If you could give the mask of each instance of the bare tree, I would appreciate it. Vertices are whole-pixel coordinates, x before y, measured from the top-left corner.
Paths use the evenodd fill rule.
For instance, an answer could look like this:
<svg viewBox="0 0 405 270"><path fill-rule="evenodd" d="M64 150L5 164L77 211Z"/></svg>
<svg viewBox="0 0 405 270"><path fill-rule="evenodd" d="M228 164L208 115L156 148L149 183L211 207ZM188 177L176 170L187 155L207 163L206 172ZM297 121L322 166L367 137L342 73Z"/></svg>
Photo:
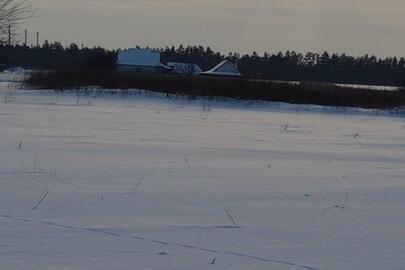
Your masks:
<svg viewBox="0 0 405 270"><path fill-rule="evenodd" d="M19 25L20 25L29 18L33 16L33 10L31 4L26 0L0 0L0 43L8 41L14 40Z"/></svg>

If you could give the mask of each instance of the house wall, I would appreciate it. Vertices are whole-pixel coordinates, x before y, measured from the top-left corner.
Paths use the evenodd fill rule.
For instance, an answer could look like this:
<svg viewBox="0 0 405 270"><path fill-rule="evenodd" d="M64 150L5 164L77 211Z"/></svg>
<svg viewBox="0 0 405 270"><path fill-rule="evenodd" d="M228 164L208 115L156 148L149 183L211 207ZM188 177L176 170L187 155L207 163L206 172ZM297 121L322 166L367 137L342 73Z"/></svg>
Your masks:
<svg viewBox="0 0 405 270"><path fill-rule="evenodd" d="M162 72L162 68L158 67L139 66L135 65L117 65L117 71L127 71L140 73L157 74L163 73Z"/></svg>

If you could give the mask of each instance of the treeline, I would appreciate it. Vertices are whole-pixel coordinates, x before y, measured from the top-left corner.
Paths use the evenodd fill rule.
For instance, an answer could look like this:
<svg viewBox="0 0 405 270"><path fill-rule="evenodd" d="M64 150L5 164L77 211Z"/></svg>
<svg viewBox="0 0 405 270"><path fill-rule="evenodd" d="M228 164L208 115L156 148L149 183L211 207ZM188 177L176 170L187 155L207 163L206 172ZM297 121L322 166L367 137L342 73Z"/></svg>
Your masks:
<svg viewBox="0 0 405 270"><path fill-rule="evenodd" d="M223 59L227 59L238 64L239 69L245 76L260 79L288 81L311 81L337 83L360 84L405 86L405 58L390 57L382 59L372 55L366 55L359 57L355 57L344 54L330 54L326 52L322 54L313 53L309 52L305 54L299 53L293 51L281 52L274 54L265 53L261 56L254 52L249 55L241 55L231 52L226 56L216 52L212 51L209 47L205 48L201 46L193 47L180 46L177 48L172 47L170 48L160 49L162 57L165 61L171 61L190 62L198 64L204 69L210 68Z"/></svg>
<svg viewBox="0 0 405 270"><path fill-rule="evenodd" d="M175 62L196 63L204 70L210 69L224 59L237 63L240 70L246 77L259 79L289 81L309 81L360 84L405 86L405 59L395 57L381 58L371 55L366 55L359 57L355 57L344 54L330 54L326 52L322 54L308 52L304 54L292 51L282 52L274 54L265 53L261 55L255 53L243 55L231 52L227 55L214 51L209 47L199 46L185 46L181 45L177 47L155 48L161 52L162 63L171 61ZM87 68L92 69L113 70L117 52L99 48L80 48L75 44L64 47L58 42L51 43L45 42L41 47L9 46L0 45L0 64L7 66L20 66L29 68L52 69Z"/></svg>
<svg viewBox="0 0 405 270"><path fill-rule="evenodd" d="M46 40L43 45L39 47L29 47L20 45L10 46L0 44L0 64L4 67L13 67L18 66L30 69L70 69L83 68L104 70L113 69L116 57L116 53L99 47L91 48L84 47L80 48L74 43L64 48L60 42L48 43Z"/></svg>

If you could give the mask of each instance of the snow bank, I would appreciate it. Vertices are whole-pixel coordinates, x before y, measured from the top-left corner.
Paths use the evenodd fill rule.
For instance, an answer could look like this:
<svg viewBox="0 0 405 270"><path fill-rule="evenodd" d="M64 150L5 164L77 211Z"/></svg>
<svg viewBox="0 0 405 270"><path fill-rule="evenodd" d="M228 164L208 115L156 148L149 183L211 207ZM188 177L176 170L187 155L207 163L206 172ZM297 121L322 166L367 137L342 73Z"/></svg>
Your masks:
<svg viewBox="0 0 405 270"><path fill-rule="evenodd" d="M2 72L0 72L0 82L19 82L23 80L24 80L26 74L26 70L20 67L14 67L16 68L11 68L6 70Z"/></svg>

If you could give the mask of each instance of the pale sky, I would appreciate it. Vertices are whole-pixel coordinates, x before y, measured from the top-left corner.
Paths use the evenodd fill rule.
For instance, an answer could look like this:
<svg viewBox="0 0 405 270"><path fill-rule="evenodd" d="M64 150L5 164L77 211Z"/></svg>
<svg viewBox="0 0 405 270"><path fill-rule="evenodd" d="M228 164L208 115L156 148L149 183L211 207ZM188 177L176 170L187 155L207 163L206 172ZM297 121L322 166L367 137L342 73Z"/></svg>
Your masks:
<svg viewBox="0 0 405 270"><path fill-rule="evenodd" d="M272 52L294 50L302 52L313 51L345 52L353 55L372 54L379 56L405 56L405 0L219 0L41 0L30 0L37 10L37 17L32 19L23 28L27 28L30 33L29 41L34 42L34 32L40 32L42 42L45 38L51 41L57 40L67 44L73 42L90 46L98 45L109 48L127 48L135 45L159 47L183 44L211 46L215 50L225 53L232 51L243 53L255 51L261 53L265 51Z"/></svg>

